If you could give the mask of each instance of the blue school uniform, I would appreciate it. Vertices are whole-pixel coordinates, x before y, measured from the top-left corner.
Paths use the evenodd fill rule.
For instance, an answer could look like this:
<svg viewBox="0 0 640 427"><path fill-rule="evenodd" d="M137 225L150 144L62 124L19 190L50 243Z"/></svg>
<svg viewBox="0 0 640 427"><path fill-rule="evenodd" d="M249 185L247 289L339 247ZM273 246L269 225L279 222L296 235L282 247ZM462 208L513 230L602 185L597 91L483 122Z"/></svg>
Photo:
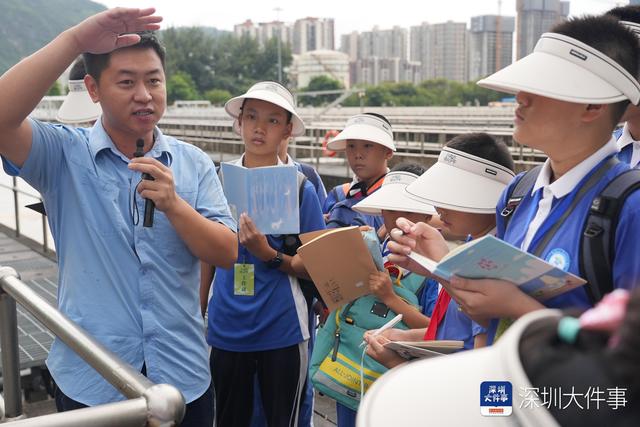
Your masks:
<svg viewBox="0 0 640 427"><path fill-rule="evenodd" d="M308 317L308 309L297 279L277 269L273 269L249 252L245 247L238 243L238 263L254 265L254 296L234 295L234 269L217 268L213 284L213 294L209 304L209 314L207 340L212 347L228 351L245 352L268 350L282 348L297 344L309 338ZM324 222L315 189L310 181L305 181L300 209L300 233L324 229ZM267 240L273 249L282 249L284 241L282 236L267 235Z"/></svg>
<svg viewBox="0 0 640 427"><path fill-rule="evenodd" d="M640 162L640 141L635 141L631 135L626 123L625 126L615 131L613 135L617 142L617 146L619 150L618 159L628 164L634 169Z"/></svg>
<svg viewBox="0 0 640 427"><path fill-rule="evenodd" d="M585 221L593 198L614 178L629 169L629 165L621 162L609 169L604 175L584 196L574 210L570 218L564 221L541 254L541 258L549 261L569 272L580 276L579 265L580 243ZM635 192L628 197L620 213L615 238L615 255L613 265L614 287L630 289L640 284L640 263L637 258L640 248L640 192ZM573 182L559 196L553 198L550 211L525 249L533 248L549 228L555 224L572 202L579 190L602 163L616 154L615 140L613 139L597 152L557 180L554 184L571 174ZM502 196L497 208L497 221L498 237L518 247L522 246L530 224L535 217L544 188L537 184L544 181L542 176L549 167L547 161L532 191L524 197L515 211L506 231L504 220L500 213L507 204L507 194L511 193L512 182ZM584 287L580 287L543 302L546 307L563 309L568 308L585 309L592 306ZM492 342L499 322L493 319L488 332L488 342ZM588 166L587 173L581 176Z"/></svg>

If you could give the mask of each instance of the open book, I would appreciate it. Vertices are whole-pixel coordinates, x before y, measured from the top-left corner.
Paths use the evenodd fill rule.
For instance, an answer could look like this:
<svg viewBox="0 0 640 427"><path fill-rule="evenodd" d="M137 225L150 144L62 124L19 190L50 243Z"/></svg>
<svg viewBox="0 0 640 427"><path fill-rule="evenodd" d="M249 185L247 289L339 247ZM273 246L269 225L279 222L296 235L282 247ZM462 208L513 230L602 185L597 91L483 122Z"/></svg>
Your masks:
<svg viewBox="0 0 640 427"><path fill-rule="evenodd" d="M293 166L273 166L249 168L228 163L221 163L223 189L229 205L232 216L238 221L240 213L246 212L253 221L260 232L264 234L299 234L299 211L297 169Z"/></svg>
<svg viewBox="0 0 640 427"><path fill-rule="evenodd" d="M302 245L297 250L310 276L328 308L333 310L359 297L371 293L368 286L370 273L383 270L380 247L376 237L372 237L370 232L361 232L357 226L315 231L299 235Z"/></svg>
<svg viewBox="0 0 640 427"><path fill-rule="evenodd" d="M585 284L586 281L512 245L489 234L460 246L449 253L439 263L412 251L409 257L427 269L435 276L448 281L454 275L465 278L480 279L486 278L506 280L515 284L524 292L540 300L551 298Z"/></svg>
<svg viewBox="0 0 640 427"><path fill-rule="evenodd" d="M429 358L452 353L462 349L464 344L463 341L453 340L431 340L429 341L391 341L385 344L385 348L392 350L405 359L424 358Z"/></svg>

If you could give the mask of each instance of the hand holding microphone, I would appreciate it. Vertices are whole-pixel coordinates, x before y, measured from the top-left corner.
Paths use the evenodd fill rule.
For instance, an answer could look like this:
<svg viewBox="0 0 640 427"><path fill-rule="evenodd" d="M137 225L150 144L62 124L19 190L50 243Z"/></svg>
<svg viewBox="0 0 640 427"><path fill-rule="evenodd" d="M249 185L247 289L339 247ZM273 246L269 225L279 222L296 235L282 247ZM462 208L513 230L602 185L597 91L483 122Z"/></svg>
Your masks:
<svg viewBox="0 0 640 427"><path fill-rule="evenodd" d="M153 227L153 221L155 208L155 204L153 200L147 198L145 201L145 205L143 225L145 227ZM144 157L144 140L140 138L136 142L136 150L133 157ZM142 179L147 180L154 180L153 176L147 173L142 173Z"/></svg>

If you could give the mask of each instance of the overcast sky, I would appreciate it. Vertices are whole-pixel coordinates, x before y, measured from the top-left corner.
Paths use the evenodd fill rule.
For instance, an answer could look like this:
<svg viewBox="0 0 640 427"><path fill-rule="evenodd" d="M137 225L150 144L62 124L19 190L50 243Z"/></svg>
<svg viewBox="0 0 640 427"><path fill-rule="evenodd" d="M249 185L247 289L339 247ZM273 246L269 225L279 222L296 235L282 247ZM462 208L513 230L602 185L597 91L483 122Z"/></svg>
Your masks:
<svg viewBox="0 0 640 427"><path fill-rule="evenodd" d="M353 31L368 31L376 25L383 29L396 25L407 27L425 22L437 23L449 20L468 23L471 16L497 13L497 0L389 0L385 1L333 0L240 0L236 1L206 0L93 0L110 7L119 6L142 7L154 6L165 19L164 26L185 26L200 25L211 26L226 30L233 30L234 25L249 19L255 22L273 21L279 18L287 23L306 16L335 18L336 44L339 44L339 35ZM629 1L597 0L573 0L570 7L572 15L591 14L598 14L618 5L625 5ZM502 15L515 16L515 8L516 0L502 0ZM280 7L281 12L274 11Z"/></svg>

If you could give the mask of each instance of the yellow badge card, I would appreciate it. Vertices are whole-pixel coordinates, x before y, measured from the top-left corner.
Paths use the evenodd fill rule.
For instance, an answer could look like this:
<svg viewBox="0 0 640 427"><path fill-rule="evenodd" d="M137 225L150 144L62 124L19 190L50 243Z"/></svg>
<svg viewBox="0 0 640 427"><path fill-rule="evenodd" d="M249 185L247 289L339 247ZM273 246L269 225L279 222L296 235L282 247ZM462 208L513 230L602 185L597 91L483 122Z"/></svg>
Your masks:
<svg viewBox="0 0 640 427"><path fill-rule="evenodd" d="M234 295L245 296L254 296L254 264L234 264Z"/></svg>

